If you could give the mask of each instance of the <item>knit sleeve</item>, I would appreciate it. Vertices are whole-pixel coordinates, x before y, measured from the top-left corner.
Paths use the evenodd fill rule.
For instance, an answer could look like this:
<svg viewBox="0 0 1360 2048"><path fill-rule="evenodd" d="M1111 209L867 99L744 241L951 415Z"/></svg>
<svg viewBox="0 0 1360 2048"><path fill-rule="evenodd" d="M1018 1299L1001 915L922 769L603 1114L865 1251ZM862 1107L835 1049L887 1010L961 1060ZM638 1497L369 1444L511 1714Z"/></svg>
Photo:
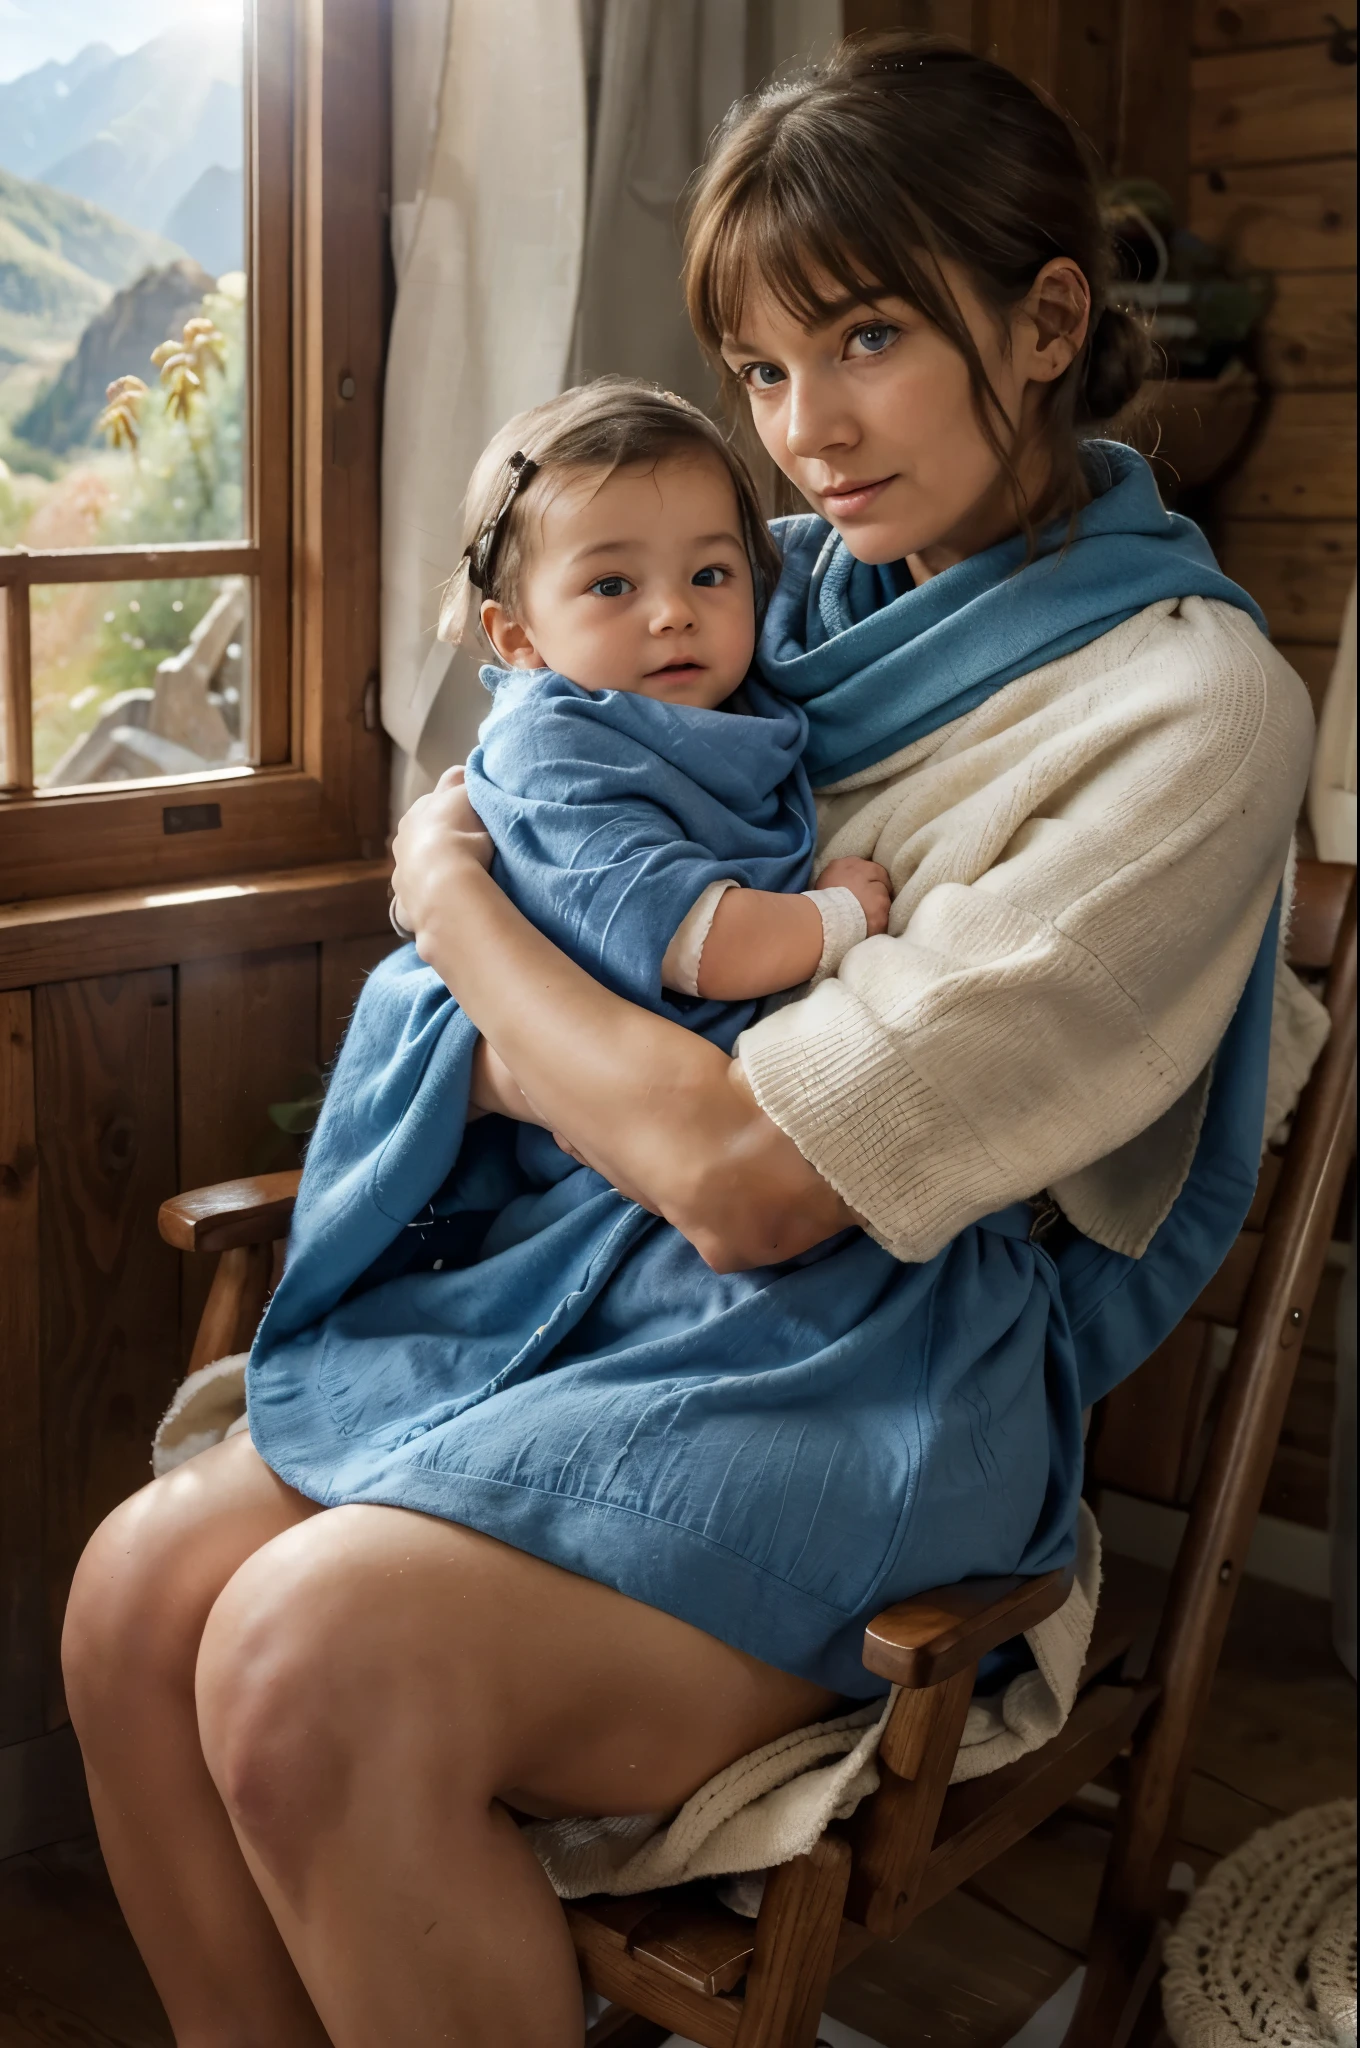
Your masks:
<svg viewBox="0 0 1360 2048"><path fill-rule="evenodd" d="M859 803L833 794L823 858L849 853L884 861L895 881L890 931L852 948L835 978L745 1031L736 1048L760 1105L897 1258L923 1261L979 1216L1079 1176L1189 1100L1233 1012L1269 918L1308 770L1312 724L1303 687L1250 623L1226 606L1188 599L1153 632L1125 633L1129 659L1115 646L1086 650L997 693L918 769ZM1118 1249L1136 1250L1116 1216L1088 1228Z"/></svg>

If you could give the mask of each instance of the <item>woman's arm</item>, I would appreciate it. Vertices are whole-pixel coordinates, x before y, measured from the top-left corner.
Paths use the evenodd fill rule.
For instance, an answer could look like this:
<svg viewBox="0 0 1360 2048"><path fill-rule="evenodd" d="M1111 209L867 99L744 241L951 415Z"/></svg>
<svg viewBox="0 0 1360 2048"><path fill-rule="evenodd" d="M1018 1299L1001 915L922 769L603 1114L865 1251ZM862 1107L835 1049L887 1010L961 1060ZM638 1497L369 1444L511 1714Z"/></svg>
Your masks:
<svg viewBox="0 0 1360 2048"><path fill-rule="evenodd" d="M449 777L404 817L395 844L399 917L415 934L417 947L491 1044L540 1118L616 1186L675 1225L716 1271L739 1270L783 1260L858 1220L756 1103L739 1065L697 1035L624 1001L597 984L525 920L486 873L491 850L458 780Z"/></svg>

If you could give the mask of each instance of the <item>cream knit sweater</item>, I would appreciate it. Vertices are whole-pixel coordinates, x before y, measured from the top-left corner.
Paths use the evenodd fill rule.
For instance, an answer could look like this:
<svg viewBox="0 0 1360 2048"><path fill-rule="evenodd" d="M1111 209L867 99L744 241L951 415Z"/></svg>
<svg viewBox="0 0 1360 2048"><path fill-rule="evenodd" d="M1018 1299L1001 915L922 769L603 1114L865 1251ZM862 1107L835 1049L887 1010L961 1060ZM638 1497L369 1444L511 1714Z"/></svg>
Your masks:
<svg viewBox="0 0 1360 2048"><path fill-rule="evenodd" d="M1309 767L1313 720L1304 686L1241 610L1191 597L1157 603L1089 645L1006 686L971 712L875 766L819 792L819 863L850 854L883 862L895 889L889 932L854 945L833 978L745 1031L736 1049L762 1107L897 1258L926 1260L975 1218L1048 1188L1077 1227L1114 1250L1141 1253L1179 1191L1195 1147L1212 1056L1242 990L1281 878Z"/></svg>

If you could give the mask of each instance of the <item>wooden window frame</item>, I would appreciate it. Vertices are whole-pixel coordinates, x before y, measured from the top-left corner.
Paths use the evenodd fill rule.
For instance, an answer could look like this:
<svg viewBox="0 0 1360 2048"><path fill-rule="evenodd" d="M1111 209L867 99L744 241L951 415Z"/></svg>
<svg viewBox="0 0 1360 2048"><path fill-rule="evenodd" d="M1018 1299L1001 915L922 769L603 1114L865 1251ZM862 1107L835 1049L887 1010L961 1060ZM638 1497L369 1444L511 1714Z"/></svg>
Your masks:
<svg viewBox="0 0 1360 2048"><path fill-rule="evenodd" d="M16 902L381 856L386 831L387 755L377 718L379 434L387 307L388 62L387 11L380 0L250 0L246 120L251 268L250 538L188 546L0 553L6 651L7 763L32 762L28 701L28 585L242 572L254 579L252 747L260 765L80 790L0 794L0 901ZM165 810L193 803L216 805L221 826L193 832L166 831Z"/></svg>

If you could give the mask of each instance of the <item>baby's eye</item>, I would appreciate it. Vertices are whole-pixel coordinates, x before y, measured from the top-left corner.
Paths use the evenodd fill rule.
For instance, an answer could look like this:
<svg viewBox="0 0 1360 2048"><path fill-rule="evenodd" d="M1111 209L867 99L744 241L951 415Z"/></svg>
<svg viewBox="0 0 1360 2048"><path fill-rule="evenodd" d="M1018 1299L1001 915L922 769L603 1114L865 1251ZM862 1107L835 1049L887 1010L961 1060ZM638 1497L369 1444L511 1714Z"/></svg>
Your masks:
<svg viewBox="0 0 1360 2048"><path fill-rule="evenodd" d="M887 350L903 331L891 323L881 322L867 324L855 330L850 338L852 343L860 344L865 354L878 355Z"/></svg>
<svg viewBox="0 0 1360 2048"><path fill-rule="evenodd" d="M620 575L609 575L598 579L589 586L589 593L604 598L619 598L634 588L627 578Z"/></svg>
<svg viewBox="0 0 1360 2048"><path fill-rule="evenodd" d="M785 373L775 364L763 362L745 364L738 373L738 379L750 389L764 391L774 389L785 380Z"/></svg>
<svg viewBox="0 0 1360 2048"><path fill-rule="evenodd" d="M691 580L693 584L703 587L717 587L728 579L731 572L721 565L707 565L694 574Z"/></svg>

